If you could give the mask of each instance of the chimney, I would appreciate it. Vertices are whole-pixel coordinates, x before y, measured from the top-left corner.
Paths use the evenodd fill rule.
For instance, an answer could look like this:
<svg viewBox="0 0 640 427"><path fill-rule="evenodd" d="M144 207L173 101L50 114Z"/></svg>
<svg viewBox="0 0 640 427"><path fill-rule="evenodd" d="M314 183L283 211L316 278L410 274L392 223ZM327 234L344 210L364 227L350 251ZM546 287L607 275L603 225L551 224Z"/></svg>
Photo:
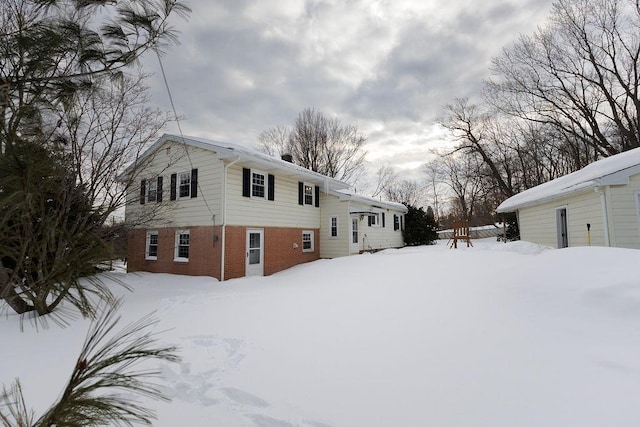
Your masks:
<svg viewBox="0 0 640 427"><path fill-rule="evenodd" d="M290 163L293 163L293 159L291 154L282 154L281 157L281 159Z"/></svg>

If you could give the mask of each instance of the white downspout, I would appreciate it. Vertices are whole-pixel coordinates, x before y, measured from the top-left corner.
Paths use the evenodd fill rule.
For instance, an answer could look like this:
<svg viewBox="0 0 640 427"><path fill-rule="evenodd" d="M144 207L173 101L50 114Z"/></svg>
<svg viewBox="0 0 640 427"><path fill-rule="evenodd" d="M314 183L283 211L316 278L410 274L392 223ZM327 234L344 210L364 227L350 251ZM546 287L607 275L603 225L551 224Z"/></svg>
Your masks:
<svg viewBox="0 0 640 427"><path fill-rule="evenodd" d="M603 226L604 232L604 242L606 247L610 247L609 225L606 200L605 194L600 187L595 187L595 191L600 195L601 206L602 210L602 217L604 228Z"/></svg>
<svg viewBox="0 0 640 427"><path fill-rule="evenodd" d="M223 179L223 187L222 185L223 196L222 200L223 204L222 234L221 238L222 242L221 255L221 281L225 281L225 264L226 242L227 209L227 180L228 168L240 160L241 156L239 153L238 157L230 163L226 164L224 168Z"/></svg>

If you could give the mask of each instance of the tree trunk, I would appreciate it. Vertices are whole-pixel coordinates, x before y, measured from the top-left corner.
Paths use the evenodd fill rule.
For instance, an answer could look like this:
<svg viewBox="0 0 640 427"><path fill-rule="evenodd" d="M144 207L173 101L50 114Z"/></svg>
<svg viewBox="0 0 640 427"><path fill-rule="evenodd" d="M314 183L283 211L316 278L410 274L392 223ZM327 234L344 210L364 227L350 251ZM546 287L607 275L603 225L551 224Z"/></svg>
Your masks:
<svg viewBox="0 0 640 427"><path fill-rule="evenodd" d="M0 267L0 299L4 300L17 314L23 314L34 310L35 308L29 304L16 292L14 287L10 280L9 270L1 266Z"/></svg>

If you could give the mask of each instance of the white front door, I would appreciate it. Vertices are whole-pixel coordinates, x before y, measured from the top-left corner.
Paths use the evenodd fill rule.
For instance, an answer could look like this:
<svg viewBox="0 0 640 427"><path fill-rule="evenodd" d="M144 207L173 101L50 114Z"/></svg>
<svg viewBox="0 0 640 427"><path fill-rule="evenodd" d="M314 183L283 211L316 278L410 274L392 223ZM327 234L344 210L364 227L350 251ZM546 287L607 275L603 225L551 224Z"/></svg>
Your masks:
<svg viewBox="0 0 640 427"><path fill-rule="evenodd" d="M262 276L264 273L264 230L260 229L247 229L246 236L246 276L256 276L254 275Z"/></svg>
<svg viewBox="0 0 640 427"><path fill-rule="evenodd" d="M360 249L359 240L359 229L358 231L359 223L359 216L351 216L351 228L350 251L352 253L358 253Z"/></svg>

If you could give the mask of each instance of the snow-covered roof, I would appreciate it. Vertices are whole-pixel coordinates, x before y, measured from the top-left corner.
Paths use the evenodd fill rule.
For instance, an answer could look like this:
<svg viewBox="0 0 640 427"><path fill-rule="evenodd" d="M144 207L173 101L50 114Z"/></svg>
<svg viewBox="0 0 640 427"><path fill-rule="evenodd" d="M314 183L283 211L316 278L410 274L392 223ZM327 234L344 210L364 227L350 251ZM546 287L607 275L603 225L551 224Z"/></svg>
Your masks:
<svg viewBox="0 0 640 427"><path fill-rule="evenodd" d="M595 162L577 171L542 184L524 191L509 198L500 204L496 210L498 212L512 212L522 208L532 206L551 201L570 195L591 190L597 187L609 185L628 185L629 177L640 173L640 147Z"/></svg>
<svg viewBox="0 0 640 427"><path fill-rule="evenodd" d="M381 208L385 208L405 213L409 211L406 206L400 203L392 202L374 198L365 196L358 194L351 190L347 189L339 190L331 193L343 199L347 199L351 200L355 202L362 203L374 207Z"/></svg>
<svg viewBox="0 0 640 427"><path fill-rule="evenodd" d="M321 186L327 190L345 189L351 187L347 183L321 174L284 160L277 158L256 150L233 143L217 141L197 137L165 134L143 153L138 160L139 164L149 157L166 142L171 141L215 152L218 158L223 159L234 158L238 157L243 164L247 164L253 167L259 167L267 172L274 171L278 171L285 176L289 176L304 180ZM135 166L131 165L125 173L125 174Z"/></svg>

